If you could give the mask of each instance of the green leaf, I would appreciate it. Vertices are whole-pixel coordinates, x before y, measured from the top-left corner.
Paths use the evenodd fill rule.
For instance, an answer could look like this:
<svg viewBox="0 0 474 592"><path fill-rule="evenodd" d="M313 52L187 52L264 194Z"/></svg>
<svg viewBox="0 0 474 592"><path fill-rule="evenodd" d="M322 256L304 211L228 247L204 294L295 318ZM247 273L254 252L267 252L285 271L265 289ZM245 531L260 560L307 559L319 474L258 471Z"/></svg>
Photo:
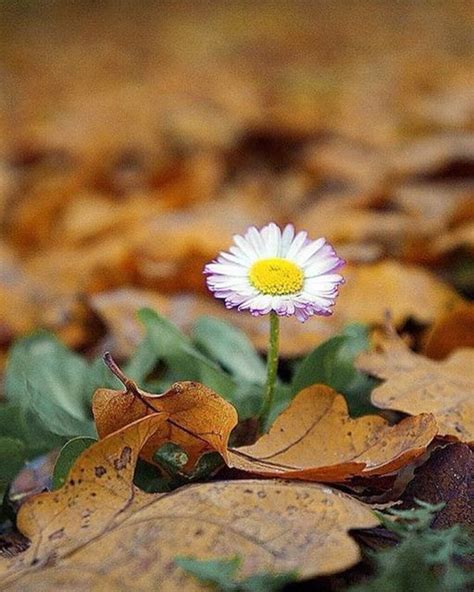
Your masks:
<svg viewBox="0 0 474 592"><path fill-rule="evenodd" d="M87 437L78 437L70 440L63 446L56 461L53 473L53 489L58 489L63 486L70 470L81 453L97 441L96 439Z"/></svg>
<svg viewBox="0 0 474 592"><path fill-rule="evenodd" d="M93 435L95 431L93 425L89 407L85 394L85 386L89 369L87 364L81 357L70 351L50 333L42 331L31 336L18 340L10 350L6 373L6 394L7 400L19 406L25 413L36 416L39 420L41 430L61 436L72 436L80 434Z"/></svg>
<svg viewBox="0 0 474 592"><path fill-rule="evenodd" d="M232 402L237 409L239 414L239 419L242 420L259 416L263 402L263 391L264 387L242 381L236 385Z"/></svg>
<svg viewBox="0 0 474 592"><path fill-rule="evenodd" d="M152 341L148 335L141 342L127 363L124 368L125 373L128 377L136 382L139 386L143 386L147 377L153 369L157 361L158 357L157 353L154 348Z"/></svg>
<svg viewBox="0 0 474 592"><path fill-rule="evenodd" d="M244 408L238 393L237 385L232 378L213 361L209 359L194 346L189 338L184 335L170 322L151 309L141 309L138 314L147 331L147 335L155 351L158 358L166 363L175 380L194 380L202 383L215 391L234 405L238 411L241 419L245 418Z"/></svg>
<svg viewBox="0 0 474 592"><path fill-rule="evenodd" d="M216 585L219 590L229 591L238 590L235 584L235 575L240 566L241 562L240 557L236 556L228 559L206 560L197 560L190 557L179 557L175 558L175 563L180 567L203 582Z"/></svg>
<svg viewBox="0 0 474 592"><path fill-rule="evenodd" d="M329 385L338 392L345 395L352 415L356 417L376 410L370 403L370 393L377 384L376 380L361 373L354 367L354 361L358 354L368 349L369 345L368 330L366 326L359 324L354 324L346 327L342 335L331 338L313 350L301 363L296 371L291 384L292 396L296 395L302 389L317 383Z"/></svg>
<svg viewBox="0 0 474 592"><path fill-rule="evenodd" d="M27 458L27 452L24 443L20 440L7 437L0 437L0 494L2 495L8 485L14 478L23 466Z"/></svg>
<svg viewBox="0 0 474 592"><path fill-rule="evenodd" d="M193 331L193 340L203 351L216 361L236 378L252 383L263 385L266 380L266 370L265 365L250 341L242 331L221 320L206 316L202 316L197 321Z"/></svg>
<svg viewBox="0 0 474 592"><path fill-rule="evenodd" d="M280 574L266 573L258 574L241 579L237 579L237 571L239 570L241 563L240 557L236 556L228 559L206 560L198 560L188 557L179 557L175 558L175 563L180 567L197 578L201 581L208 584L214 585L214 589L224 592L276 592L289 583L295 580L296 576L295 572L288 572Z"/></svg>
<svg viewBox="0 0 474 592"><path fill-rule="evenodd" d="M172 442L166 442L153 454L153 460L159 464L167 473L177 473L181 471L188 461L188 456L184 450L178 445Z"/></svg>
<svg viewBox="0 0 474 592"><path fill-rule="evenodd" d="M278 383L275 386L273 403L268 416L262 426L262 433L266 433L276 419L289 405L293 397L293 393L289 385L285 385Z"/></svg>
<svg viewBox="0 0 474 592"><path fill-rule="evenodd" d="M376 569L376 574L372 579L350 588L349 592L435 592L461 592L474 582L474 575L462 569L458 559L474 552L474 545L467 533L458 525L445 529L430 529L434 516L444 504L432 505L418 500L418 507L412 510L388 510L387 515L398 519L394 521L384 515L383 522L386 528L397 534L401 542L397 546L372 554Z"/></svg>
<svg viewBox="0 0 474 592"><path fill-rule="evenodd" d="M171 490L188 483L205 480L217 472L224 464L222 457L217 452L211 452L203 454L199 459L191 473L185 473L183 470L188 460L188 456L184 450L179 446L171 442L167 442L160 447L155 453L153 459L168 475L168 488Z"/></svg>
<svg viewBox="0 0 474 592"><path fill-rule="evenodd" d="M62 437L52 433L45 427L34 410L27 407L21 407L17 404L7 403L0 406L0 433L5 436L21 440L26 448L28 460L61 445L65 442ZM0 455L0 463L4 461Z"/></svg>

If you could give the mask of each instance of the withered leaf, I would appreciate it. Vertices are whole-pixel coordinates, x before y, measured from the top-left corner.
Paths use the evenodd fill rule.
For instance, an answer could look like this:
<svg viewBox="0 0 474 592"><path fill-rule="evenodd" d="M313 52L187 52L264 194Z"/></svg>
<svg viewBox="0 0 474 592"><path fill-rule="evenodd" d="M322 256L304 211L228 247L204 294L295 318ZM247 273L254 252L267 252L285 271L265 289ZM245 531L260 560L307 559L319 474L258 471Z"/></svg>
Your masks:
<svg viewBox="0 0 474 592"><path fill-rule="evenodd" d="M472 478L474 470L474 453L468 445L460 443L454 443L445 447L436 449L425 463L416 470L414 478L408 485L403 495L401 509L413 507L416 499L434 504L445 503L444 507L437 514L432 526L436 528L449 528L458 522L474 531L474 508L472 502L474 494L474 484Z"/></svg>
<svg viewBox="0 0 474 592"><path fill-rule="evenodd" d="M347 534L348 529L373 527L379 522L369 507L340 492L315 484L247 480L230 482L226 481L188 486L167 494L143 494L132 485L133 470L140 448L164 420L164 414L155 413L138 421L96 443L80 456L68 477L67 484L60 490L35 496L24 504L18 515L18 528L32 540L27 551L8 562L2 562L2 590L28 592L40 589L58 589L77 592L94 590L108 592L126 589L153 591L158 586L168 592L205 590L204 586L179 568L174 561L177 556L193 554L197 559L219 558L237 555L243 556L242 575L247 576L260 572L296 570L300 577L334 573L352 565L360 559L359 547Z"/></svg>
<svg viewBox="0 0 474 592"><path fill-rule="evenodd" d="M446 358L450 353L459 348L464 347L474 347L474 304L470 303L462 303L449 312L444 315L438 320L430 331L423 349L426 356L430 358L438 360Z"/></svg>
<svg viewBox="0 0 474 592"><path fill-rule="evenodd" d="M405 265L394 260L390 260L373 264L347 268L344 272L346 284L341 291L335 315L342 314L348 319L367 323L373 325L378 323L388 308L392 313L394 325L399 326L409 318L413 317L420 322L429 323L462 300L455 291L435 278L432 274L418 267Z"/></svg>
<svg viewBox="0 0 474 592"><path fill-rule="evenodd" d="M267 435L262 436L254 445L230 450L229 455L230 466L235 468L264 476L327 482L343 482L357 476L372 477L389 474L398 470L423 453L437 433L436 421L428 414L406 419L392 427L382 417L373 415L351 419L344 398L326 385L314 385L301 391L286 410L277 419Z"/></svg>
<svg viewBox="0 0 474 592"><path fill-rule="evenodd" d="M383 344L383 352L362 353L358 358L356 364L359 369L387 381L373 390L371 398L374 405L383 409L392 409L415 416L421 413L432 413L436 418L441 436L449 436L467 442L474 440L474 348L459 348L444 361L434 361L412 352L397 336L393 336Z"/></svg>
<svg viewBox="0 0 474 592"><path fill-rule="evenodd" d="M166 419L144 446L141 455L145 460L154 463L154 454L165 442L171 442L183 448L189 458L184 470L192 470L200 456L206 451L217 451L225 460L227 456L227 446L230 433L237 423L237 413L234 407L213 391L200 383L188 381L175 383L166 393L155 395L142 391L131 381L126 378L126 391L106 389L98 389L93 396L93 412L99 437L102 438L136 420L157 412L166 414Z"/></svg>

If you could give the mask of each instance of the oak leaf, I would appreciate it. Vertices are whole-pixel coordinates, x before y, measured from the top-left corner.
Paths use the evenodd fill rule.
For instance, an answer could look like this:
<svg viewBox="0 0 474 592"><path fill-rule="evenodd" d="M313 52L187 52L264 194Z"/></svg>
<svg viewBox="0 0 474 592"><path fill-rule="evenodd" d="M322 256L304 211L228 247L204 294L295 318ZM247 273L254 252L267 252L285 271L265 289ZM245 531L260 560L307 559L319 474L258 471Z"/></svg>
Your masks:
<svg viewBox="0 0 474 592"><path fill-rule="evenodd" d="M141 454L144 459L155 464L154 454L164 443L171 442L179 446L187 453L188 461L183 469L191 471L202 454L208 451L217 451L225 460L227 456L227 447L230 434L237 423L237 413L234 407L209 388L197 382L186 381L175 383L167 392L157 395L140 390L133 381L122 377L126 388L125 392L109 389L98 389L93 396L93 412L99 437L103 438L109 434L145 416L158 412L166 414L167 418L144 446Z"/></svg>
<svg viewBox="0 0 474 592"><path fill-rule="evenodd" d="M166 419L166 413L155 413L135 422L101 440L82 453L69 474L66 483L60 490L40 494L26 501L18 514L18 528L32 540L29 549L11 560L0 562L2 588L5 592L62 589L76 592L95 590L105 592L127 589L150 591L158 589L168 592L195 592L207 589L177 566L175 557L192 554L198 559L220 558L238 555L243 556L242 577L265 571L296 571L301 578L334 573L349 567L360 559L359 547L347 534L349 529L374 527L378 522L369 507L343 493L315 484L249 480L216 482L189 486L164 494L144 494L133 485L132 480L135 465L140 449Z"/></svg>
<svg viewBox="0 0 474 592"><path fill-rule="evenodd" d="M421 413L433 413L439 426L439 435L453 437L462 441L471 442L474 438L474 348L459 348L444 361L434 361L413 352L395 334L382 343L382 351L360 354L355 365L362 371L387 381L372 392L372 403L379 408L395 410L415 416Z"/></svg>
<svg viewBox="0 0 474 592"><path fill-rule="evenodd" d="M235 468L264 476L327 482L343 482L357 476L374 477L395 472L423 453L437 433L436 423L431 415L426 414L406 419L394 426L389 426L386 420L379 416L371 415L351 420L344 398L326 385L314 385L301 391L286 410L278 417L268 434L263 436L253 445L230 450L229 454L230 466Z"/></svg>

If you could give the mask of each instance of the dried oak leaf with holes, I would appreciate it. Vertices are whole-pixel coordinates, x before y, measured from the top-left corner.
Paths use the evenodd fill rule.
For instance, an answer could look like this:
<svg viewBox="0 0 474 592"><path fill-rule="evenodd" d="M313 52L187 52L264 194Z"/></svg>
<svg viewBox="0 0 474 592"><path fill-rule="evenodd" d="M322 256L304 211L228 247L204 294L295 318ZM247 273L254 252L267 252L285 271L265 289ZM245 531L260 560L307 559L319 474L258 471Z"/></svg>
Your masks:
<svg viewBox="0 0 474 592"><path fill-rule="evenodd" d="M379 522L369 507L345 494L317 484L249 480L216 482L187 486L166 494L144 494L133 485L132 478L140 449L166 419L166 413L155 413L133 423L94 444L79 457L68 476L66 483L60 490L40 494L24 503L18 514L18 527L31 541L30 549L10 560L0 560L0 579L3 592L49 590L118 592L125 589L146 592L156 590L157 582L166 583L166 592L195 592L207 590L206 586L184 572L174 562L175 557L191 554L198 559L223 558L238 554L243 558L242 577L260 572L295 570L301 578L339 572L360 561L359 547L348 534L349 529L374 527Z"/></svg>
<svg viewBox="0 0 474 592"><path fill-rule="evenodd" d="M467 442L474 440L474 348L459 348L444 361L434 361L412 352L397 335L393 333L381 342L382 351L376 351L361 354L356 361L356 368L386 381L383 385L375 388L371 395L372 403L379 408L396 410L414 416L423 413L433 413L439 426L439 435L451 437Z"/></svg>
<svg viewBox="0 0 474 592"><path fill-rule="evenodd" d="M158 412L167 414L166 420L160 425L141 451L141 457L154 464L153 456L163 443L170 442L180 446L188 454L188 461L183 470L191 470L202 454L208 451L217 451L225 460L227 456L227 447L230 434L238 420L235 408L212 390L197 382L185 381L175 383L167 392L157 395L141 391L134 382L123 376L118 369L118 375L125 385L126 390L99 389L94 393L92 407L97 430L100 439L147 415Z"/></svg>
<svg viewBox="0 0 474 592"><path fill-rule="evenodd" d="M354 419L350 418L345 398L326 385L313 385L300 392L289 406L277 419L267 435L262 436L254 445L229 450L229 466L261 476L329 482L343 482L355 477L377 477L397 471L423 453L437 433L436 423L431 415L425 414L406 419L394 426L389 426L386 420L379 416L372 415Z"/></svg>

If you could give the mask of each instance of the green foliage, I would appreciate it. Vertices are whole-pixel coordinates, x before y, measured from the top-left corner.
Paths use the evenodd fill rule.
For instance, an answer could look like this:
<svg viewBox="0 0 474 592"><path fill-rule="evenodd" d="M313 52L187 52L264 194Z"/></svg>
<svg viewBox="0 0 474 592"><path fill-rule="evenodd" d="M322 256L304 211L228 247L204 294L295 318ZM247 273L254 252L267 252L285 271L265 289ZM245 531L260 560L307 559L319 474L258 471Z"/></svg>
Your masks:
<svg viewBox="0 0 474 592"><path fill-rule="evenodd" d="M188 456L178 445L169 442L162 445L154 454L154 461L160 466L161 470L155 466L139 459L135 473L134 480L135 485L144 491L149 493L168 492L184 485L199 481L204 481L218 471L224 464L221 456L217 453L211 452L203 454L198 461L192 472L184 472L184 467L188 461Z"/></svg>
<svg viewBox="0 0 474 592"><path fill-rule="evenodd" d="M67 348L51 333L41 331L17 341L10 350L6 373L6 403L0 405L0 462L3 466L0 481L4 487L25 461L56 448L63 448L56 467L55 486L59 486L72 462L82 450L81 445L97 436L91 413L91 397L98 387L118 389L124 388L99 358L90 362ZM138 313L146 329L146 336L124 368L125 374L151 392L162 392L179 380L196 380L213 389L236 407L241 420L258 416L261 410L266 374L265 364L245 335L228 323L208 317L200 317L190 338L184 335L170 322L152 310L145 309ZM277 381L273 407L268 418L268 426L284 410L296 393L307 385L319 382L328 384L348 396L352 413L359 414L368 410L367 400L374 381L356 371L353 366L354 357L368 346L367 329L359 325L352 325L341 335L330 340L313 351L300 364L290 385ZM166 472L166 487L175 487L196 479L209 477L222 464L219 456L205 454L191 476L181 470L179 452L174 455L160 449L157 459ZM146 381L154 370L154 382ZM18 443L14 452L12 442Z"/></svg>
<svg viewBox="0 0 474 592"><path fill-rule="evenodd" d="M395 547L373 554L377 575L371 580L350 588L350 592L461 592L468 589L469 584L474 583L474 575L463 570L458 560L461 557L474 552L474 543L458 524L448 529L438 530L429 528L435 514L445 504L433 505L418 500L418 507L412 510L389 510L388 515L396 518L395 522L382 514L378 514L385 526L400 538L400 543Z"/></svg>
<svg viewBox="0 0 474 592"><path fill-rule="evenodd" d="M0 437L0 496L2 496L8 485L22 467L27 457L26 449L24 444L21 440L5 437Z"/></svg>
<svg viewBox="0 0 474 592"><path fill-rule="evenodd" d="M56 461L53 473L53 489L58 489L63 486L65 482L70 470L81 453L92 445L96 441L94 438L84 437L77 437L68 441L62 448Z"/></svg>
<svg viewBox="0 0 474 592"><path fill-rule="evenodd" d="M177 565L203 582L212 585L214 589L223 592L277 592L285 585L295 580L296 576L295 572L288 572L279 574L267 573L258 574L244 578L238 578L237 573L241 565L241 558L237 556L228 559L208 560L198 560L187 557L179 557L174 560Z"/></svg>
<svg viewBox="0 0 474 592"><path fill-rule="evenodd" d="M139 312L139 316L147 331L147 337L150 341L159 360L165 363L166 371L160 384L161 390L164 390L177 380L194 380L202 383L211 388L228 400L235 406L239 414L240 420L257 415L261 405L261 394L258 388L259 396L255 396L256 391L254 383L242 379L241 375L244 370L239 370L240 374L235 374L237 365L233 365L233 375L222 368L219 364L219 359L213 359L204 354L188 337L183 334L170 322L151 309L144 309ZM235 328L225 324L212 325L214 332L219 332L221 342L226 340L226 334L233 343L239 340ZM207 351L212 350L213 356L217 352L209 345L210 339L206 327L210 326L205 322L198 327L197 334L202 348L207 343ZM240 352L244 348L242 339L240 341Z"/></svg>
<svg viewBox="0 0 474 592"><path fill-rule="evenodd" d="M204 316L198 319L193 332L193 339L196 344L200 348L229 372L235 378L258 385L266 384L266 366L247 337L242 331L223 321L210 317Z"/></svg>
<svg viewBox="0 0 474 592"><path fill-rule="evenodd" d="M333 337L316 348L299 364L291 383L291 396L295 395L304 388L317 383L329 385L338 392L345 395L352 416L358 416L377 411L370 403L370 393L378 381L358 371L354 366L354 361L358 354L369 348L369 339L367 326L359 324L352 324L347 326L341 335Z"/></svg>
<svg viewBox="0 0 474 592"><path fill-rule="evenodd" d="M54 335L45 331L41 331L20 339L10 349L5 378L5 403L0 405L0 467L0 492L20 469L25 461L64 445L71 438L82 437L90 441L96 434L91 412L91 397L98 387L122 388L121 383L113 376L100 358L90 363L64 346ZM125 367L126 372L141 384L156 362L157 356L150 343L145 340ZM12 449L11 441L16 441L15 450Z"/></svg>
<svg viewBox="0 0 474 592"><path fill-rule="evenodd" d="M88 365L82 358L69 350L51 334L42 331L17 341L10 352L6 374L6 396L8 401L18 406L26 413L34 411L39 429L52 434L65 437L78 434L91 435L95 433L89 410L85 385L88 372Z"/></svg>
<svg viewBox="0 0 474 592"><path fill-rule="evenodd" d="M206 453L201 456L195 466L192 472L185 472L184 468L188 460L187 453L174 443L169 442L162 445L154 454L154 461L159 464L166 474L165 478L169 491L178 487L192 482L204 480L212 475L224 465L222 458L218 453L212 452Z"/></svg>

